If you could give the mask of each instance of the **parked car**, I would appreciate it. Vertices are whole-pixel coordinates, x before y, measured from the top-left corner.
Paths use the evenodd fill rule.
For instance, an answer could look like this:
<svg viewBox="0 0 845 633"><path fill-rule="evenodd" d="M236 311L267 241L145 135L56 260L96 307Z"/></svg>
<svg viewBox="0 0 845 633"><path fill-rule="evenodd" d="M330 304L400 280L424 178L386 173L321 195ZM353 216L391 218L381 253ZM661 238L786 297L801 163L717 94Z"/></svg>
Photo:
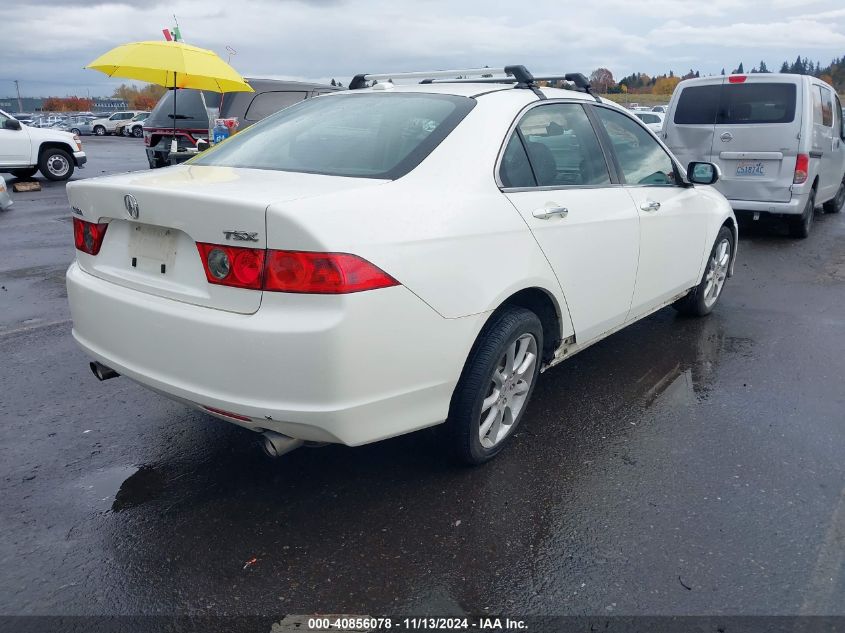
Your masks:
<svg viewBox="0 0 845 633"><path fill-rule="evenodd" d="M662 105L658 105L651 108L651 111L654 112L664 114L667 112L667 106Z"/></svg>
<svg viewBox="0 0 845 633"><path fill-rule="evenodd" d="M118 125L130 121L136 115L142 111L128 110L126 111L116 112L105 118L98 118L93 121L93 131L95 135L101 136L114 133Z"/></svg>
<svg viewBox="0 0 845 633"><path fill-rule="evenodd" d="M35 128L24 125L0 109L0 171L9 172L17 178L29 178L39 171L49 180L67 180L72 176L75 167L81 167L88 161L79 136L59 130L46 128Z"/></svg>
<svg viewBox="0 0 845 633"><path fill-rule="evenodd" d="M166 166L179 159L187 161L188 154L170 158L171 143L174 136L174 97L176 101L176 138L179 150L194 148L199 139L209 139L209 109L213 118L237 118L239 123L238 132L242 131L254 123L282 109L304 100L341 89L330 85L265 79L247 78L248 83L256 91L252 93L227 93L221 97L220 93L192 90L178 90L165 93L143 125L144 142L150 168Z"/></svg>
<svg viewBox="0 0 845 633"><path fill-rule="evenodd" d="M93 117L83 116L71 116L59 125L58 129L64 130L80 136L93 134Z"/></svg>
<svg viewBox="0 0 845 633"><path fill-rule="evenodd" d="M263 433L267 452L278 455L309 441L359 445L442 423L448 446L467 463L480 463L496 456L520 422L540 371L669 304L686 314L703 315L714 309L733 266L737 240L735 217L726 199L709 185L719 176L715 165L694 162L686 172L654 134L624 108L581 92L539 87L524 67L508 67L513 77L490 83L379 84L309 99L275 114L163 175L135 173L76 181L67 187L75 228L76 259L66 274L74 338L93 359L92 368L100 379L122 375L220 418ZM402 75L358 76L350 85L357 88L371 79L402 79ZM491 74L488 68L459 73Z"/></svg>
<svg viewBox="0 0 845 633"><path fill-rule="evenodd" d="M635 111L634 114L651 130L657 134L661 132L665 116L659 112L647 111Z"/></svg>
<svg viewBox="0 0 845 633"><path fill-rule="evenodd" d="M151 112L140 112L127 122L122 123L117 126L114 133L117 135L130 136L141 138L143 135L143 123L149 116Z"/></svg>
<svg viewBox="0 0 845 633"><path fill-rule="evenodd" d="M810 76L787 74L752 74L711 77L681 81L673 93L663 134L664 141L682 161L711 161L721 169L722 176L716 186L730 201L735 211L758 219L763 214L781 216L787 219L792 237L804 238L809 235L816 206L823 205L825 212L838 213L845 204L845 133L839 98L828 84Z"/></svg>
<svg viewBox="0 0 845 633"><path fill-rule="evenodd" d="M2 178L0 178L0 211L4 211L9 209L14 204L7 190L5 180Z"/></svg>

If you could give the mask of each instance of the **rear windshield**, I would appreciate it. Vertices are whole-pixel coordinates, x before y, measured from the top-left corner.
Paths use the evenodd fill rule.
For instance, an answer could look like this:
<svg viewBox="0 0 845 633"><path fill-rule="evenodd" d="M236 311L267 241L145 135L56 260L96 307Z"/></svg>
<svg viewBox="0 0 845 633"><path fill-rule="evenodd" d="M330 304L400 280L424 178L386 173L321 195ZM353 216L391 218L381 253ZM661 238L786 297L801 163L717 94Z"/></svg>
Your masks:
<svg viewBox="0 0 845 633"><path fill-rule="evenodd" d="M446 95L405 93L377 94L367 93L355 95L348 94L311 99L286 109L239 133L222 144L205 152L190 163L196 164L311 173L340 176L394 179L406 174L422 161L451 131L475 105L475 101L465 97Z"/></svg>
<svg viewBox="0 0 845 633"><path fill-rule="evenodd" d="M721 125L775 123L788 123L794 121L796 105L796 85L791 83L753 83L729 84L721 85L692 86L682 90L673 119L676 124L717 124Z"/></svg>
<svg viewBox="0 0 845 633"><path fill-rule="evenodd" d="M201 91L190 89L180 89L175 91L169 90L164 94L144 122L145 127L170 128L174 127L174 93L176 94L175 115L177 128L188 129L209 129L209 118L205 107L214 108L219 107L220 94L215 92L203 91L206 106L201 96Z"/></svg>

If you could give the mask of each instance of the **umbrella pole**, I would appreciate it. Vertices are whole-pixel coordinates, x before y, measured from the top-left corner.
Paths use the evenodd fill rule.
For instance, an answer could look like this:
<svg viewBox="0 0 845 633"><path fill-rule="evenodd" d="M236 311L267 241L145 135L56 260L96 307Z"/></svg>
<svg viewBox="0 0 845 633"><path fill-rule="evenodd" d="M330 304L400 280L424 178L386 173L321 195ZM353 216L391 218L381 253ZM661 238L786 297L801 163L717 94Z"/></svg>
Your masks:
<svg viewBox="0 0 845 633"><path fill-rule="evenodd" d="M173 135L171 143L171 153L176 152L178 148L178 145L176 133L176 118L177 114L176 99L176 71L174 71L173 100ZM172 160L169 160L170 164L173 164Z"/></svg>

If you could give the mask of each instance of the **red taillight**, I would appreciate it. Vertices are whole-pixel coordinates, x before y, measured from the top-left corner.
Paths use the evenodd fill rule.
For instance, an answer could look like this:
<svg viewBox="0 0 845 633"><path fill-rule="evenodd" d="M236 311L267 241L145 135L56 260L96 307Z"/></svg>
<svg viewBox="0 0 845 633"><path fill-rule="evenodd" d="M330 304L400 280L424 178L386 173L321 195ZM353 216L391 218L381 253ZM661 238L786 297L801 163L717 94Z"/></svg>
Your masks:
<svg viewBox="0 0 845 633"><path fill-rule="evenodd" d="M796 163L793 181L794 184L801 184L807 181L809 168L809 154L798 154L796 158Z"/></svg>
<svg viewBox="0 0 845 633"><path fill-rule="evenodd" d="M371 263L357 256L343 253L325 253L251 249L204 243L197 243L208 282L213 284L278 292L326 294L345 294L399 285L395 279Z"/></svg>
<svg viewBox="0 0 845 633"><path fill-rule="evenodd" d="M145 146L150 146L151 142L151 134L149 131L145 130L143 132L143 141Z"/></svg>
<svg viewBox="0 0 845 633"><path fill-rule="evenodd" d="M747 76L743 75L732 75L728 77L729 84L730 83L743 83L747 80Z"/></svg>
<svg viewBox="0 0 845 633"><path fill-rule="evenodd" d="M399 285L395 279L371 263L354 255L342 253L324 253L269 250L265 270L264 290L297 293L338 294L352 293Z"/></svg>
<svg viewBox="0 0 845 633"><path fill-rule="evenodd" d="M108 225L107 223L94 223L85 221L74 217L73 223L75 247L79 250L95 256L99 253Z"/></svg>
<svg viewBox="0 0 845 633"><path fill-rule="evenodd" d="M265 253L264 249L257 249L234 247L204 243L197 243L208 282L214 284L261 290L262 272L264 267Z"/></svg>

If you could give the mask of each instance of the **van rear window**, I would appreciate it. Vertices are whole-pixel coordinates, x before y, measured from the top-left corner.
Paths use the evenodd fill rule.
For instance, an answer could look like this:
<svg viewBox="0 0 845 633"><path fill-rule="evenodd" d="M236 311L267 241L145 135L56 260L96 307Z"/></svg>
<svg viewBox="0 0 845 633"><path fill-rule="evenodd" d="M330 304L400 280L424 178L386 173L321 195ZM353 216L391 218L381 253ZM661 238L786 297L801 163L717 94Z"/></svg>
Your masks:
<svg viewBox="0 0 845 633"><path fill-rule="evenodd" d="M719 124L723 125L740 124L786 123L794 121L796 106L796 85L791 83L756 83L751 83L697 86L692 86L682 91L675 112L673 121L677 124Z"/></svg>
<svg viewBox="0 0 845 633"><path fill-rule="evenodd" d="M788 123L794 121L796 105L796 85L792 83L747 83L743 84L724 84L717 123L726 124Z"/></svg>

